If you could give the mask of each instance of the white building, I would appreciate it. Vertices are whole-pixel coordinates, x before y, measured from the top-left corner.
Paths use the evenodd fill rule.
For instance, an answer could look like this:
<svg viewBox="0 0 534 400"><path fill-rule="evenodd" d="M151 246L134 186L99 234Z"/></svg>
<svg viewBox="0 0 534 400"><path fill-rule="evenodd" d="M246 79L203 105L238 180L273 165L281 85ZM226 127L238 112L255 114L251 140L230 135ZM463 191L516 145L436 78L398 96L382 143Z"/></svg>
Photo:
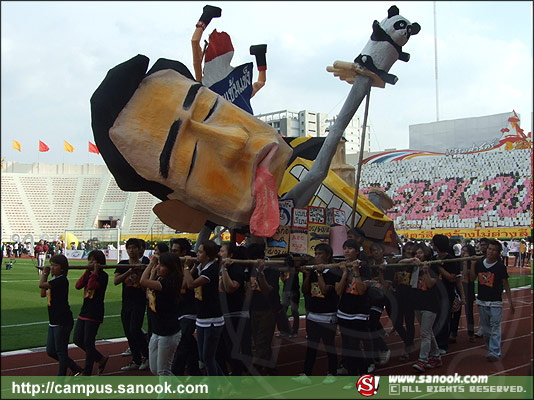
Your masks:
<svg viewBox="0 0 534 400"><path fill-rule="evenodd" d="M257 118L265 122L278 131L278 133L285 137L323 137L327 135L330 127L335 121L336 117L329 119L327 114L314 112L303 110L298 112L289 110L282 110L268 113L256 115ZM361 119L356 114L345 130L343 135L346 140L345 146L347 155L351 154L355 154L359 152L362 127ZM364 151L368 152L370 149L370 137L368 129L367 131Z"/></svg>

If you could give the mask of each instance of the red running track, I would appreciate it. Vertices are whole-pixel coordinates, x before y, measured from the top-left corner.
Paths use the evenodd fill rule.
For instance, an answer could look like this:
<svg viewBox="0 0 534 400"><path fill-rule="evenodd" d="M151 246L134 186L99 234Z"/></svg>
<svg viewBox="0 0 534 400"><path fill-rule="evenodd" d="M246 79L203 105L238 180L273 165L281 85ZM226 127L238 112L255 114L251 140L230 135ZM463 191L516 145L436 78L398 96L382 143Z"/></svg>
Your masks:
<svg viewBox="0 0 534 400"><path fill-rule="evenodd" d="M465 315L461 319L457 343L449 345L449 352L443 356L443 367L426 371L430 375L445 375L457 373L461 375L499 375L528 376L532 375L533 360L532 356L533 312L532 291L528 288L512 291L516 311L513 315L506 300L503 311L502 349L503 357L499 362L490 363L485 358L487 352L482 338L477 338L475 343L470 343L467 336ZM46 355L45 349L34 349L21 352L3 353L1 357L1 375L6 376L54 376L57 372L57 362ZM301 318L301 325L297 338L291 339L273 338L273 356L277 358L278 375L296 375L302 372L306 347L305 319ZM100 352L110 356L104 375L114 376L119 375L151 375L150 371L134 371L124 372L119 369L130 361L130 357L122 357L121 354L128 346L124 338L111 341L99 341L96 346ZM417 372L411 366L417 359L417 349L409 361L399 361L399 357L402 353L404 346L399 336L392 334L387 337L386 341L392 353L389 363L379 368L375 373L381 376L411 374ZM314 375L326 375L326 355L320 347L314 369ZM84 352L75 346L69 349L69 355L81 366L84 362ZM381 321L387 331L391 327L391 322L384 314ZM416 348L419 343L419 327L416 322ZM475 305L475 326L478 326L478 313ZM336 340L340 352L341 339L338 333Z"/></svg>

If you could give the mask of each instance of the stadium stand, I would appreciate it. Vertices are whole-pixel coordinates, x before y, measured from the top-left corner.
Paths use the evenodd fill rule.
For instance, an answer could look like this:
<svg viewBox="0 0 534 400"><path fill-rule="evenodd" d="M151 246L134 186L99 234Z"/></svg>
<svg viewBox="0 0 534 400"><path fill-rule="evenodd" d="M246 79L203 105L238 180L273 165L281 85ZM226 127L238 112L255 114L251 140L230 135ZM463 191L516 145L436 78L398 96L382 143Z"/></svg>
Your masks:
<svg viewBox="0 0 534 400"><path fill-rule="evenodd" d="M401 161L363 164L361 180L362 193L367 194L371 186L381 187L392 199L395 205L386 214L394 220L396 229L414 229L530 226L532 194L530 149L518 149L510 151L494 151L466 154L418 157ZM80 165L69 165L21 164L8 162L7 167L1 174L1 197L2 241L11 241L12 234L18 234L21 238L30 233L37 239L47 234L50 239L63 235L66 229L86 229L97 228L102 221L109 221L110 216L121 221L121 233L126 235L173 234L174 230L164 225L152 211L152 207L160 201L147 192L123 192L105 166L88 164Z"/></svg>
<svg viewBox="0 0 534 400"><path fill-rule="evenodd" d="M410 229L490 227L530 226L531 217L532 187L530 164L531 155L530 148L510 151L496 151L440 156L424 157L394 162L364 164L362 169L361 186L363 194L367 194L371 186L379 187L392 198L394 205L386 214L394 220L396 229Z"/></svg>
<svg viewBox="0 0 534 400"><path fill-rule="evenodd" d="M123 234L138 235L145 235L151 232L159 234L173 234L174 230L164 225L151 210L159 200L146 192L133 193L121 191L107 167L88 164L82 165L57 165L8 163L7 169L1 172L1 195L2 241L9 242L13 234L18 234L21 238L30 233L37 239L46 235L52 240L64 234L66 229L88 229L101 227L98 222L109 220L110 216L121 221L121 230Z"/></svg>

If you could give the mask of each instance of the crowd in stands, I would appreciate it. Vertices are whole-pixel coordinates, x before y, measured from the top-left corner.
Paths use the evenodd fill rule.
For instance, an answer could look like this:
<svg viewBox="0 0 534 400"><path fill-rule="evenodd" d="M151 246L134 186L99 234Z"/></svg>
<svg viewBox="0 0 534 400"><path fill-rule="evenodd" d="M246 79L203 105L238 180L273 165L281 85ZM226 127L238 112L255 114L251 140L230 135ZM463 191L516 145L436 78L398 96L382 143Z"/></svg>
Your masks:
<svg viewBox="0 0 534 400"><path fill-rule="evenodd" d="M142 240L131 238L125 243L129 259L120 262L114 271L113 284L122 286L121 319L129 347L122 355L132 357L121 371L149 369L155 375L205 375L209 376L276 375L277 355L272 350L274 334L291 341L298 333L300 300L306 313L306 346L303 371L293 380L308 385L311 375L324 376L323 384L334 383L336 375L363 375L378 370L389 362L392 356L413 361L413 368L421 373L443 365L442 357L456 341L461 311L465 308L469 340L474 343L477 336L484 337L488 352L485 358L491 363L502 358L500 342L503 288L514 312L501 242L482 238L477 244L451 242L445 235L435 235L429 244L422 242L405 242L399 255L385 255L383 243L367 240L359 229L351 229L343 246L343 257L334 260L332 248L326 242L315 246L315 257L286 259L283 267L264 262L264 243L250 243L247 247L225 242L221 247L211 240L200 244L195 255L189 241L183 238L172 240L170 246L159 242L150 260L143 255L146 245ZM87 270L76 283L76 289L84 289L84 303L74 330L74 343L86 352L85 366L79 366L68 357L68 340L74 321L68 302L68 260L62 255L55 255L44 268L39 285L42 297L47 296L50 322L47 353L59 362L58 374L92 375L95 363L99 374L104 372L108 358L95 349L95 338L103 318L104 298L108 280L103 252L94 249L89 255ZM404 344L403 354L393 354L384 339L387 334L380 320L384 310ZM314 366L321 341L328 356L327 368L323 370ZM415 319L420 323L421 345L415 345ZM480 315L479 327L475 329L473 314L475 301ZM467 261L455 261L458 256L467 257L480 256ZM148 320L148 333L142 331L145 315ZM335 337L340 332L341 348L336 347ZM477 279L479 290L475 299L474 283ZM291 307L292 321L286 314ZM242 264L237 260L252 260Z"/></svg>
<svg viewBox="0 0 534 400"><path fill-rule="evenodd" d="M394 220L396 229L423 228L453 228L530 226L530 220L532 196L532 184L530 166L530 149L502 152L494 152L435 157L431 159L415 159L398 162L364 164L362 169L361 188L363 193L367 193L371 187L379 187L389 195L394 203L393 208L387 211L387 215Z"/></svg>

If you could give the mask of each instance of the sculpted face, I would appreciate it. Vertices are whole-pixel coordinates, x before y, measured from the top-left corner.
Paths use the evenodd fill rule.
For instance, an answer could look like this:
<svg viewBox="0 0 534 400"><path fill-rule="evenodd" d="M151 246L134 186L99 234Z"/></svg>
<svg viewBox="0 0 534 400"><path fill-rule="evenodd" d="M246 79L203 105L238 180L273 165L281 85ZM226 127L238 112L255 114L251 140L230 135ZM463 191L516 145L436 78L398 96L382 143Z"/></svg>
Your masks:
<svg viewBox="0 0 534 400"><path fill-rule="evenodd" d="M207 219L224 226L247 225L256 204L254 187L258 182L255 175L259 166L269 171L273 176L276 183L275 192L279 184L292 151L274 129L240 109L207 88L185 77L171 68L154 73L144 78L131 98L119 115L109 133L111 140L119 151L140 176L148 180L160 183L173 191L167 197L176 202L172 212L165 212L166 218L163 222L177 229L186 224L190 218L202 219L203 215L193 214L191 208L205 214L203 222ZM175 206L185 202L187 207Z"/></svg>

